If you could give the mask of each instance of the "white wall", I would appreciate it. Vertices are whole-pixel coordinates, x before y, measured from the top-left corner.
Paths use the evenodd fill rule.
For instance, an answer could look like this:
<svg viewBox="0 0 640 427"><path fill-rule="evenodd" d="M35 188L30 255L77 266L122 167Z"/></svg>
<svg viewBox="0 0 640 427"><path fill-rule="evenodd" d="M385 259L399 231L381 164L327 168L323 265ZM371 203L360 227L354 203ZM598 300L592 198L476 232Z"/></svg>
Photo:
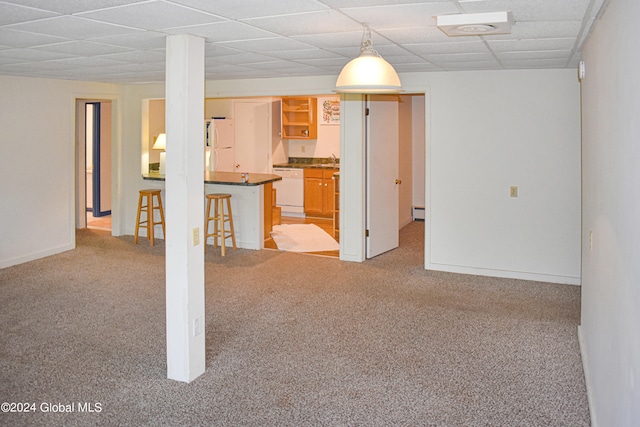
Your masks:
<svg viewBox="0 0 640 427"><path fill-rule="evenodd" d="M513 71L414 73L401 75L407 93L426 93L427 182L425 194L427 209L427 268L578 283L580 274L580 218L579 97L575 70L543 70L539 71ZM25 259L71 247L73 243L73 155L73 101L75 92L123 92L122 109L114 109L114 116L122 125L122 146L117 148L120 158L114 178L120 186L114 211L114 234L133 234L138 190L156 185L140 177L146 158L140 147L145 124L142 120L143 99L164 98L164 85L132 85L123 87L60 81L43 81L2 77L3 91L2 105L3 141L13 141L8 148L11 160L3 155L1 173L24 177L17 185L8 185L9 179L3 179L0 195L4 200L16 200L21 209L2 207L3 225L10 237L2 245L2 260ZM335 76L290 79L219 81L207 82L206 97L230 98L252 96L315 95L329 94L335 83ZM37 213L30 215L38 198L32 192L43 184L42 175L49 177L57 170L64 178L50 178L61 188L59 181L70 181L63 197L57 191L47 197L51 204L49 219L35 228L47 236L36 244L22 238L26 230L32 230ZM509 185L519 185L519 199L508 198ZM41 139L52 129L58 129L53 145ZM27 236L37 236L35 232L27 231ZM107 98L101 93L92 97ZM425 159L413 159L419 164ZM31 173L35 168L41 175Z"/></svg>
<svg viewBox="0 0 640 427"><path fill-rule="evenodd" d="M425 265L429 269L576 284L580 282L580 140L579 85L575 70L501 71L428 73L422 83L428 85L427 108L426 213L427 236ZM509 186L518 186L519 195L516 199L509 196ZM413 80L404 79L403 84L414 84Z"/></svg>
<svg viewBox="0 0 640 427"><path fill-rule="evenodd" d="M640 193L639 189L640 177L640 84L637 71L640 66L640 41L638 34L637 22L640 17L640 3L635 0L612 0L586 44L583 56L586 66L586 76L582 83L583 105L583 214L582 241L582 320L580 328L581 345L594 426L640 426Z"/></svg>
<svg viewBox="0 0 640 427"><path fill-rule="evenodd" d="M74 248L75 240L75 99L114 99L113 114L118 114L121 87L114 85L16 77L0 75L0 181L0 268L28 261ZM119 143L119 121L114 120L113 143Z"/></svg>

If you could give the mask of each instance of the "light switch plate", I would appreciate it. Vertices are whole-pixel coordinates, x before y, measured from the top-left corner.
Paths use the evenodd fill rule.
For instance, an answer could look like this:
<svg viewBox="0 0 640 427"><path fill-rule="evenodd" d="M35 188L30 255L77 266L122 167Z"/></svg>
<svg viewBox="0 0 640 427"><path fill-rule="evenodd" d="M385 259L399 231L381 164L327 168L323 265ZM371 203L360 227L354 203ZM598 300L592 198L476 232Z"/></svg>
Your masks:
<svg viewBox="0 0 640 427"><path fill-rule="evenodd" d="M199 227L197 227L193 229L193 237L192 235L193 246L195 246L199 245Z"/></svg>

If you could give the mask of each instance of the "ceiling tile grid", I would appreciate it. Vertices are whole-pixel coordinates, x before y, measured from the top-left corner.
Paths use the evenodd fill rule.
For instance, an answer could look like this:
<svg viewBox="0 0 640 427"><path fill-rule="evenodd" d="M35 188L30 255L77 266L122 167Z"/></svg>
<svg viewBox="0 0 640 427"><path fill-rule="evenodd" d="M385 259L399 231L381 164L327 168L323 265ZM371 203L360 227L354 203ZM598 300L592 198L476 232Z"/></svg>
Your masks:
<svg viewBox="0 0 640 427"><path fill-rule="evenodd" d="M190 34L205 38L205 73L207 79L260 78L291 76L337 75L346 63L358 55L365 22L371 29L374 48L401 73L437 71L512 69L568 68L577 67L582 46L605 0L214 0L0 0L0 74L120 83L164 82L165 37L172 34ZM448 37L436 25L436 15L494 12L509 11L514 20L510 34Z"/></svg>

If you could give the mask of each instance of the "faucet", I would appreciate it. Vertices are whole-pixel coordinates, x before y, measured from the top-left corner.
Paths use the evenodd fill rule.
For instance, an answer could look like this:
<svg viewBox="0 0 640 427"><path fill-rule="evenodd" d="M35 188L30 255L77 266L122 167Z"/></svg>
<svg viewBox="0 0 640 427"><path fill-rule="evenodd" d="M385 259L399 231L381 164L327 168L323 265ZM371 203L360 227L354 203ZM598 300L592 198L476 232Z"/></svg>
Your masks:
<svg viewBox="0 0 640 427"><path fill-rule="evenodd" d="M335 155L335 154L332 153L331 156L333 165L335 166L336 165L338 160Z"/></svg>

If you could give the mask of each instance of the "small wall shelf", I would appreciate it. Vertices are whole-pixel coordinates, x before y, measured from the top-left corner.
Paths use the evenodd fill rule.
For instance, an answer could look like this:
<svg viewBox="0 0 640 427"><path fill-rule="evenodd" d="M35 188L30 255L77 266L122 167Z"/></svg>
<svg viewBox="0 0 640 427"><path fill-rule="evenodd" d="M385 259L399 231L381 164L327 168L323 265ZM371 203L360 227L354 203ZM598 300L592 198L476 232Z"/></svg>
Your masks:
<svg viewBox="0 0 640 427"><path fill-rule="evenodd" d="M317 139L317 122L316 117L317 99L309 97L282 97L282 138L287 139L310 140Z"/></svg>

